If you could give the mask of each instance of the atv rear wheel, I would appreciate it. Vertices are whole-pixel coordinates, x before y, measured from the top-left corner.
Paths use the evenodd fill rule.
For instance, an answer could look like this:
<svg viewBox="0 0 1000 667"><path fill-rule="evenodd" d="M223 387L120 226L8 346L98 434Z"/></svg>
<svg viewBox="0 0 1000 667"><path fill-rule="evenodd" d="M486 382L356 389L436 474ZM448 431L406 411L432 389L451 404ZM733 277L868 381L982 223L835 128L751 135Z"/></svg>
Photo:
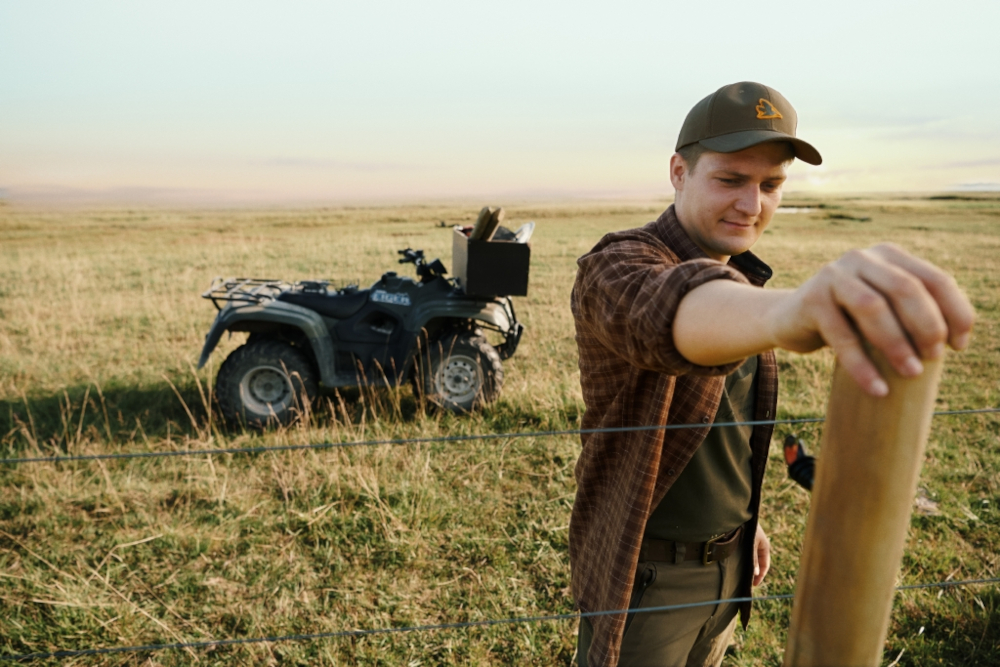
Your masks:
<svg viewBox="0 0 1000 667"><path fill-rule="evenodd" d="M495 348L484 338L464 331L432 342L422 356L415 385L428 401L452 412L460 413L469 411L495 401L499 395L504 376L501 360Z"/></svg>
<svg viewBox="0 0 1000 667"><path fill-rule="evenodd" d="M308 402L318 394L318 385L314 368L304 353L288 344L268 339L252 340L232 352L220 367L216 381L216 395L224 416L230 424L244 423L249 427L261 429L272 423L288 424L300 413Z"/></svg>

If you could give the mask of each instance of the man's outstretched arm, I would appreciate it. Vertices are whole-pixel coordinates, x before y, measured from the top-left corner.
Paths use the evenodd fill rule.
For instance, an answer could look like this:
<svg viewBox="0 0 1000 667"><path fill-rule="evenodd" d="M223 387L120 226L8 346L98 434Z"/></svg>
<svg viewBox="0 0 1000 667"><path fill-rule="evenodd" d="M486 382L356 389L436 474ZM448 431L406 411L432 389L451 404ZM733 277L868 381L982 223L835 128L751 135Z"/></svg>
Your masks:
<svg viewBox="0 0 1000 667"><path fill-rule="evenodd" d="M966 347L975 315L969 301L948 273L890 243L863 250L853 250L826 266L796 290L762 290L730 281L717 280L703 284L687 294L679 304L673 324L674 341L678 351L692 363L708 366L726 364L776 347L802 353L830 345L842 365L866 392L876 396L886 395L888 387L864 352L862 339L881 351L901 376L917 376L922 370L920 359L934 359L943 355L945 343L958 350Z"/></svg>

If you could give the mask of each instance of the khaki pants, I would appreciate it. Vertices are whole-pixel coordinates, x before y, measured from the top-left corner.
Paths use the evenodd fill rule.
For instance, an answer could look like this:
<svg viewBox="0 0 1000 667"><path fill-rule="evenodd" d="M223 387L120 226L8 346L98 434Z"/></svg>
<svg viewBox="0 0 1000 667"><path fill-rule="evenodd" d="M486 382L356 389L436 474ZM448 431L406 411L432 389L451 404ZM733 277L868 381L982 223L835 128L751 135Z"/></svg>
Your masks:
<svg viewBox="0 0 1000 667"><path fill-rule="evenodd" d="M733 603L709 605L664 612L636 613L628 619L621 649L619 667L719 667L731 641L738 617L738 605ZM640 562L630 607L639 609L735 597L739 586L743 549L738 549L727 560L705 566L697 561L686 561L678 564L663 562ZM593 636L589 618L582 618L578 638L578 666L587 667L586 656Z"/></svg>

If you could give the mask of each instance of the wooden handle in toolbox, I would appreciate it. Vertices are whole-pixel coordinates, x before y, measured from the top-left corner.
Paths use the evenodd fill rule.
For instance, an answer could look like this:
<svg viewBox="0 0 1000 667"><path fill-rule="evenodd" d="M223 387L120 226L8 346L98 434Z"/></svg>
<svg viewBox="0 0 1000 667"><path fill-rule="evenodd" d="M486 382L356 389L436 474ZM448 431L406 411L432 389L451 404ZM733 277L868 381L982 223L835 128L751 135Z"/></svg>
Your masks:
<svg viewBox="0 0 1000 667"><path fill-rule="evenodd" d="M487 241L491 240L497 228L504 219L505 213L503 207L492 207L486 206L481 210L476 223L469 238L472 240L482 240Z"/></svg>

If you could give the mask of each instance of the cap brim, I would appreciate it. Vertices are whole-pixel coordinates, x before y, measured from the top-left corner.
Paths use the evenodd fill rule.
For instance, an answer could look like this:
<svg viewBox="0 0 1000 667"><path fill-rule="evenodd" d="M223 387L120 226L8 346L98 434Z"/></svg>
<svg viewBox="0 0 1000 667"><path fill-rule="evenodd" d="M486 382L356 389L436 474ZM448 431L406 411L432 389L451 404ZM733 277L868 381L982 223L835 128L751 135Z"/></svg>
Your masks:
<svg viewBox="0 0 1000 667"><path fill-rule="evenodd" d="M821 155L812 145L798 138L779 132L771 130L749 130L722 135L702 140L698 142L707 149L722 153L730 153L740 151L764 143L782 141L789 143L793 147L796 158L813 165L819 165L823 162Z"/></svg>

